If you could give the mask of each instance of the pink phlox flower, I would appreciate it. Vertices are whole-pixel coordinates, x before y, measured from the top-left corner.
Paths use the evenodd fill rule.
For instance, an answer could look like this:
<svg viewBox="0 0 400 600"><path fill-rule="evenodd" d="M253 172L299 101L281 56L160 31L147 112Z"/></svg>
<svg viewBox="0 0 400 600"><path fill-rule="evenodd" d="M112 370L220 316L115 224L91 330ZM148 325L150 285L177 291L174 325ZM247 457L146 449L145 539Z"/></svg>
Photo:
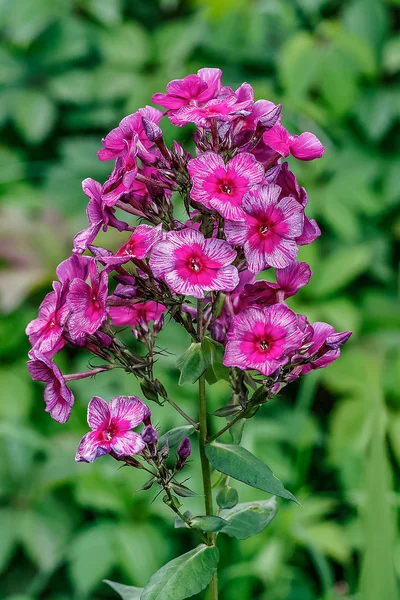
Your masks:
<svg viewBox="0 0 400 600"><path fill-rule="evenodd" d="M164 305L154 301L139 302L133 304L129 304L118 306L109 306L109 312L113 326L126 326L135 327L139 325L146 325L151 322L154 322L157 326L167 309ZM115 298L115 295L110 298Z"/></svg>
<svg viewBox="0 0 400 600"><path fill-rule="evenodd" d="M138 454L143 450L145 444L140 435L131 430L143 422L146 411L146 406L138 397L120 396L112 398L108 404L102 398L94 396L88 406L88 423L91 429L82 439L79 445L75 461L92 463L97 458L111 452L120 457Z"/></svg>
<svg viewBox="0 0 400 600"><path fill-rule="evenodd" d="M106 137L102 139L103 148L98 151L98 156L100 160L105 161L117 158L122 156L129 152L131 144L135 144L139 141L144 148L149 148L154 144L147 137L143 125L142 117L155 124L158 124L162 117L162 112L152 106L147 106L138 110L137 112L127 116L120 122L118 127L112 130Z"/></svg>
<svg viewBox="0 0 400 600"><path fill-rule="evenodd" d="M162 223L154 227L154 226L143 224L136 227L127 243L122 246L116 253L117 256L129 256L131 260L132 258L143 259L147 257L155 243L161 240L163 236Z"/></svg>
<svg viewBox="0 0 400 600"><path fill-rule="evenodd" d="M316 322L311 325L312 334L310 342L307 346L307 351L296 357L299 360L303 360L308 357L310 360L307 364L301 365L300 374L305 374L312 370L326 367L337 359L340 354L340 348L350 337L352 332L348 331L337 333L332 325L322 322Z"/></svg>
<svg viewBox="0 0 400 600"><path fill-rule="evenodd" d="M296 314L283 304L277 304L263 309L252 307L248 308L235 315L228 333L228 342L225 350L224 365L238 367L242 369L255 369L267 376L272 374L280 367L285 365L301 343L302 333L298 327Z"/></svg>
<svg viewBox="0 0 400 600"><path fill-rule="evenodd" d="M89 202L87 206L86 212L89 224L89 227L76 234L73 241L73 252L77 254L82 254L95 239L101 228L106 232L109 226L115 227L118 231L122 231L129 227L127 223L121 221L115 217L115 210L103 202L102 195L103 188L100 183L92 179L88 178L82 182L82 187L84 192L89 198Z"/></svg>
<svg viewBox="0 0 400 600"><path fill-rule="evenodd" d="M264 169L250 153L242 153L237 155L226 164L221 156L212 152L206 152L198 158L190 160L188 164L188 169L192 183L191 198L195 201L201 203L207 208L214 209L226 219L241 220L245 219L245 214L241 206L244 195L255 185L262 181L264 174Z"/></svg>
<svg viewBox="0 0 400 600"><path fill-rule="evenodd" d="M230 291L234 289L239 281L237 268L231 264L236 257L236 253L227 242L214 238L205 238L203 234L193 229L184 229L176 232L168 232L164 241L159 242L154 246L149 263L155 277L165 281L172 291L178 294L190 295L196 298L203 298L206 292L221 290Z"/></svg>
<svg viewBox="0 0 400 600"><path fill-rule="evenodd" d="M134 183L138 170L136 159L136 154L131 153L125 157L125 161L123 158L118 158L116 162L115 167L111 174L105 183L102 190L102 200L106 205L110 207L116 204L117 201L121 199L122 196L130 192Z"/></svg>
<svg viewBox="0 0 400 600"><path fill-rule="evenodd" d="M251 272L258 273L267 267L284 268L295 259L298 251L295 239L302 233L304 215L302 206L294 199L290 197L279 199L281 188L274 184L254 189L243 197L242 207L245 217L244 221L226 221L225 226L225 233L228 241L235 246L243 246L248 267Z"/></svg>
<svg viewBox="0 0 400 600"><path fill-rule="evenodd" d="M56 269L56 274L59 281L64 285L68 285L75 278L86 280L89 273L89 265L93 262L91 257L74 254L72 256L59 264Z"/></svg>
<svg viewBox="0 0 400 600"><path fill-rule="evenodd" d="M313 134L309 132L302 133L301 135L291 135L281 124L277 124L263 134L263 141L282 156L286 157L290 154L301 160L309 161L323 156L325 149L317 137Z"/></svg>
<svg viewBox="0 0 400 600"><path fill-rule="evenodd" d="M39 308L38 317L29 323L26 329L26 333L33 348L29 355L31 357L38 352L50 358L65 346L66 341L63 337L64 327L69 314L69 309L66 303L66 287L59 282L53 282L53 291L46 295Z"/></svg>
<svg viewBox="0 0 400 600"><path fill-rule="evenodd" d="M106 302L108 287L108 273L104 269L100 274L97 267L94 259L89 266L89 272L90 284L83 280L77 278L71 281L67 298L67 305L71 312L68 322L68 328L70 336L74 340L81 341L85 334L94 334L100 327L106 318L107 314Z"/></svg>
<svg viewBox="0 0 400 600"><path fill-rule="evenodd" d="M27 363L29 371L33 380L45 382L44 399L46 406L46 412L49 412L52 418L60 423L64 423L69 419L74 401L74 397L57 365L43 354L39 352L35 352L31 360Z"/></svg>
<svg viewBox="0 0 400 600"><path fill-rule="evenodd" d="M288 298L296 294L300 288L308 284L312 273L308 263L293 261L288 267L276 270L276 276L277 282L275 283L263 280L245 286L241 299L241 306L267 306L284 301Z"/></svg>
<svg viewBox="0 0 400 600"><path fill-rule="evenodd" d="M159 93L153 95L152 100L153 102L166 108L168 115L172 114L184 106L192 104L195 105L200 105L216 97L221 87L222 70L213 68L203 68L198 71L196 75L189 75L184 78L171 81L167 86L165 94Z"/></svg>
<svg viewBox="0 0 400 600"><path fill-rule="evenodd" d="M271 101L261 99L256 101L252 106L249 115L241 117L236 121L234 130L236 134L240 131L250 130L254 131L258 126L271 128L281 119L281 105L276 105Z"/></svg>

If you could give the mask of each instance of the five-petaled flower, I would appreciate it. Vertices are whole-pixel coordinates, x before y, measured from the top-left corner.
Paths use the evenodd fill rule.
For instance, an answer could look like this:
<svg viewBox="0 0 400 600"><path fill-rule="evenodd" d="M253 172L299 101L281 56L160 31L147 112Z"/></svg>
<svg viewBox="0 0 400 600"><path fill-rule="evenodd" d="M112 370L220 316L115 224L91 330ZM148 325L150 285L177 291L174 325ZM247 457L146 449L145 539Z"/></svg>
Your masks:
<svg viewBox="0 0 400 600"><path fill-rule="evenodd" d="M297 322L297 315L284 304L277 304L263 309L251 307L242 311L233 318L231 326L228 332L228 341L225 352L224 361L225 366L238 367L242 369L255 369L267 376L271 374L289 361L290 356L300 347L303 337Z"/></svg>
<svg viewBox="0 0 400 600"><path fill-rule="evenodd" d="M206 152L198 158L189 161L188 168L192 184L191 196L193 200L202 204L209 209L213 209L220 213L224 218L234 220L241 220L246 217L241 205L244 196L255 184L260 184L264 176L264 168L250 153L242 153L237 155L225 164L222 156L212 152Z"/></svg>
<svg viewBox="0 0 400 600"><path fill-rule="evenodd" d="M249 270L254 273L258 273L267 267L286 268L296 257L298 250L296 238L301 235L303 228L304 212L302 206L292 197L283 198L279 200L281 188L273 183L253 190L244 197L242 204L242 208L244 212L244 220L239 222L227 221L225 225L225 233L228 241L236 246L243 246Z"/></svg>
<svg viewBox="0 0 400 600"><path fill-rule="evenodd" d="M146 444L140 435L131 430L142 423L146 414L146 406L138 397L120 396L112 398L108 404L101 398L96 396L89 402L87 418L91 431L84 436L80 442L76 456L76 461L90 463L102 455L113 453L118 457L128 456L141 453Z"/></svg>
<svg viewBox="0 0 400 600"><path fill-rule="evenodd" d="M203 234L193 229L187 229L166 233L166 239L156 244L153 249L150 260L150 266L153 272L154 276L166 282L175 293L189 295L199 298L203 298L206 292L219 290L224 291L230 291L235 288L239 280L237 268L231 264L236 256L235 250L224 240L213 238L205 238Z"/></svg>

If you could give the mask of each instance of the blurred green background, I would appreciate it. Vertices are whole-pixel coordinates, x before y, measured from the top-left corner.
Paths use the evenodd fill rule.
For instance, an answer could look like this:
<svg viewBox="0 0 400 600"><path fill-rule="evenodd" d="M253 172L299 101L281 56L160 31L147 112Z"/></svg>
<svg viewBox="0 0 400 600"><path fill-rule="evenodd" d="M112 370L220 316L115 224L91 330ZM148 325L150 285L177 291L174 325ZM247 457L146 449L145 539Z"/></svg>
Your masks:
<svg viewBox="0 0 400 600"><path fill-rule="evenodd" d="M340 330L353 329L354 335L338 362L324 371L311 374L261 410L245 432L243 444L264 460L302 502L302 507L280 501L278 517L262 534L242 542L219 536L222 553L220 580L222 600L397 600L400 571L400 539L398 533L400 443L400 315L398 299L398 270L400 227L400 2L371 0L233 0L181 2L177 0L0 0L0 154L1 242L0 489L0 598L10 600L111 600L116 595L100 581L105 577L140 587L165 562L194 545L189 532L172 529L173 519L160 499L151 504L152 492L136 492L143 480L136 471L120 470L108 456L91 465L73 463L77 442L86 430L85 413L89 397L138 393L134 379L112 373L71 385L78 401L68 424L60 427L43 412L42 386L30 382L25 366L28 344L23 331L51 284L56 265L70 254L72 235L84 226L86 199L80 188L82 178L91 177L104 181L111 167L95 157L101 138L124 116L150 101L153 92L163 91L167 82L209 65L223 68L224 82L236 88L244 79L254 85L256 96L284 104L284 124L294 133L309 129L320 137L327 149L324 158L312 164L295 164L296 175L309 192L309 215L317 219L324 234L312 246L301 249L300 259L310 262L314 275L310 284L290 305L314 320L327 320ZM187 336L173 324L160 338L171 353L161 360L156 371L174 399L194 415L196 390L190 386L178 387L175 360L188 344ZM85 353L64 352L60 363L65 373L87 367L89 357ZM153 411L163 430L182 422L168 407ZM229 398L225 382L209 388L212 409ZM240 485L241 502L264 496ZM197 491L201 485L194 460L188 472ZM193 498L185 507L201 513L201 498ZM186 131L176 129L176 138L185 143ZM170 140L173 127L165 124Z"/></svg>

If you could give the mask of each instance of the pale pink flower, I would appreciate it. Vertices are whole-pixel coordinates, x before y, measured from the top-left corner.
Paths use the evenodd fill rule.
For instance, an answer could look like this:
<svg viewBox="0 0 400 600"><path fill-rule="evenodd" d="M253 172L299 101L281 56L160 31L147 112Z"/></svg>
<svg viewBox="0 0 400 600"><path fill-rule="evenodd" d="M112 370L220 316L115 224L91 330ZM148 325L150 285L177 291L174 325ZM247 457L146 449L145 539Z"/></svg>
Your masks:
<svg viewBox="0 0 400 600"><path fill-rule="evenodd" d="M88 423L92 431L86 434L82 439L79 445L75 460L79 462L92 462L98 457L111 452L120 457L138 454L143 450L145 444L140 435L131 430L143 422L146 412L146 406L138 397L120 396L114 397L108 404L100 397L94 396L88 406Z"/></svg>
<svg viewBox="0 0 400 600"><path fill-rule="evenodd" d="M236 257L236 253L226 241L213 238L205 238L202 233L193 229L185 229L180 231L167 232L165 241L159 242L154 246L149 263L155 277L165 281L172 291L178 294L190 295L196 298L203 298L206 292L221 290L230 291L234 289L239 281L237 268L231 264Z"/></svg>
<svg viewBox="0 0 400 600"><path fill-rule="evenodd" d="M201 203L207 208L214 209L227 219L238 220L244 219L245 215L241 206L243 197L252 187L262 181L264 174L264 169L252 154L244 153L238 154L226 164L221 156L212 152L206 152L199 157L189 161L188 168L192 184L191 197L194 201Z"/></svg>
<svg viewBox="0 0 400 600"><path fill-rule="evenodd" d="M285 158L290 154L301 160L309 161L323 156L325 149L317 137L313 134L309 132L302 133L301 135L291 135L281 124L277 124L263 134L263 139L264 143Z"/></svg>
<svg viewBox="0 0 400 600"><path fill-rule="evenodd" d="M69 419L74 401L74 397L57 365L43 354L37 352L33 355L33 359L27 363L29 371L33 380L38 381L45 382L44 399L46 406L46 412L49 412L52 418L60 423L64 423Z"/></svg>
<svg viewBox="0 0 400 600"><path fill-rule="evenodd" d="M238 367L242 369L255 369L268 376L280 367L286 364L291 356L301 344L303 335L298 326L297 315L284 304L277 304L263 309L252 307L243 310L233 318L228 334L228 340L223 361L226 366Z"/></svg>
<svg viewBox="0 0 400 600"><path fill-rule="evenodd" d="M71 281L67 298L67 305L70 310L70 317L68 321L68 327L69 333L72 339L80 343L86 334L94 334L100 327L106 318L107 314L106 303L108 287L108 273L104 270L99 273L94 259L89 266L89 272L90 284L84 280L76 278Z"/></svg>
<svg viewBox="0 0 400 600"><path fill-rule="evenodd" d="M295 239L302 234L304 214L302 206L293 198L289 197L279 200L281 191L279 186L273 184L257 188L245 195L242 203L245 219L239 222L229 221L225 222L225 233L228 241L235 246L243 246L245 255L249 270L254 273L258 273L267 267L283 268L289 265L296 257L298 249Z"/></svg>

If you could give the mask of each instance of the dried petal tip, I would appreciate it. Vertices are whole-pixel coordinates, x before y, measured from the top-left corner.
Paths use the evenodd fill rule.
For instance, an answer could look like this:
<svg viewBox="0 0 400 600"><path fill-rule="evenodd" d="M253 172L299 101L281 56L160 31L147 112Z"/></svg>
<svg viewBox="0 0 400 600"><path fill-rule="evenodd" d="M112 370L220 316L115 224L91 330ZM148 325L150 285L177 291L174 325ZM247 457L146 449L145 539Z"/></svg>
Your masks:
<svg viewBox="0 0 400 600"><path fill-rule="evenodd" d="M142 122L144 131L148 139L152 142L156 142L162 139L163 135L161 128L154 122L149 120L145 117L142 117Z"/></svg>

